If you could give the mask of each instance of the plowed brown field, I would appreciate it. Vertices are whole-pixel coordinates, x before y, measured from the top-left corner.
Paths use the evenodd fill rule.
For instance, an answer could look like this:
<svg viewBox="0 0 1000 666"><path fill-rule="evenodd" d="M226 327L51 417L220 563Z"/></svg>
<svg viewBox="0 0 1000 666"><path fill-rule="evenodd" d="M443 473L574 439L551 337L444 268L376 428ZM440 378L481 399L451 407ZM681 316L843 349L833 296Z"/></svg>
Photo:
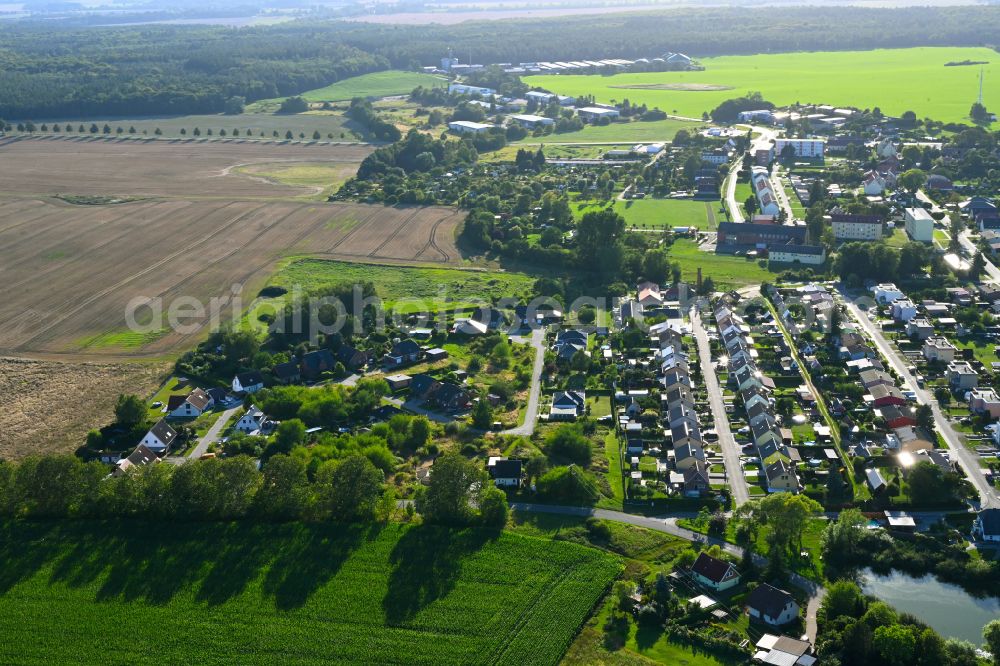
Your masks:
<svg viewBox="0 0 1000 666"><path fill-rule="evenodd" d="M449 264L459 260L453 237L463 214L444 207L396 207L294 200L311 191L241 175L232 169L241 164L289 161L359 161L370 149L364 146L321 146L266 144L26 140L0 143L0 282L5 296L0 301L0 354L56 357L165 356L192 345L205 328L183 333L166 328L141 334L126 328L126 305L136 297L161 299L165 309L184 296L208 305L211 298L225 296L235 284L241 286L244 305L248 304L279 260L296 254L372 262ZM55 198L54 194L141 196L142 200L109 205L77 205Z"/></svg>

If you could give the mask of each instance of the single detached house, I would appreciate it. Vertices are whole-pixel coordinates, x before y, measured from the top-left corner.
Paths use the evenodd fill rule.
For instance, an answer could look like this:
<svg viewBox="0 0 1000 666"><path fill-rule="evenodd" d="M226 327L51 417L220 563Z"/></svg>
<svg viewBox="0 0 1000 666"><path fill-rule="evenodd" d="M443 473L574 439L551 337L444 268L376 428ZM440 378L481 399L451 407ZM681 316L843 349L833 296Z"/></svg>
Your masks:
<svg viewBox="0 0 1000 666"><path fill-rule="evenodd" d="M175 441L177 434L166 421L161 419L148 431L139 444L145 447L158 455L165 453Z"/></svg>
<svg viewBox="0 0 1000 666"><path fill-rule="evenodd" d="M506 487L517 488L520 486L522 477L522 461L517 459L510 459L499 457L491 457L488 462L488 471L496 486L502 488Z"/></svg>
<svg viewBox="0 0 1000 666"><path fill-rule="evenodd" d="M232 382L232 392L239 394L245 393L248 394L254 393L264 388L263 376L257 371L250 371L248 372L238 373L234 378Z"/></svg>
<svg viewBox="0 0 1000 666"><path fill-rule="evenodd" d="M1000 509L993 508L980 511L974 522L972 530L972 535L979 540L991 542L1000 542Z"/></svg>
<svg viewBox="0 0 1000 666"><path fill-rule="evenodd" d="M584 414L585 410L585 392L581 391L572 390L570 391L558 391L553 394L552 404L549 415L550 421L563 421L567 420L571 421Z"/></svg>
<svg viewBox="0 0 1000 666"><path fill-rule="evenodd" d="M167 411L169 417L178 418L196 418L213 407L214 401L203 389L196 388L186 396L178 395L169 397Z"/></svg>
<svg viewBox="0 0 1000 666"><path fill-rule="evenodd" d="M794 598L787 592L766 583L761 583L746 597L745 606L749 615L752 619L761 621L772 626L782 626L796 619L799 615L799 607Z"/></svg>
<svg viewBox="0 0 1000 666"><path fill-rule="evenodd" d="M159 462L159 459L155 452L143 444L139 444L133 452L129 456L118 461L115 468L112 473L115 476L120 476L126 473L129 469Z"/></svg>
<svg viewBox="0 0 1000 666"><path fill-rule="evenodd" d="M261 410L255 405L251 405L246 412L236 424L236 430L251 435L260 435L269 433L277 426L277 422L272 420Z"/></svg>
<svg viewBox="0 0 1000 666"><path fill-rule="evenodd" d="M731 563L713 557L702 551L691 568L691 575L699 584L717 591L723 591L731 588L740 583L740 574Z"/></svg>

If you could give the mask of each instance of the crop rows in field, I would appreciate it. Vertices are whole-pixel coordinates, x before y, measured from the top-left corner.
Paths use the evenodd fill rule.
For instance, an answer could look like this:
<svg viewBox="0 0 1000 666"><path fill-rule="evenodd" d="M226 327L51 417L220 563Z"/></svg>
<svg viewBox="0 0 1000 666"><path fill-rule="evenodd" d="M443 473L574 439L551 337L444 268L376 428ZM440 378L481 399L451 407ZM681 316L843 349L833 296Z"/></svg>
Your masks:
<svg viewBox="0 0 1000 666"><path fill-rule="evenodd" d="M40 200L0 200L0 279L8 296L0 302L0 313L7 325L0 332L0 349L13 353L36 351L106 353L109 349L135 351L135 347L117 343L134 340L127 336L126 306L135 297L162 298L165 312L179 297L193 297L208 307L211 298L226 295L233 284L245 285L247 306L277 260L291 254L313 254L371 261L448 263L457 259L453 232L463 215L446 208L395 208L354 204L205 200L154 200L107 206L73 206ZM164 330L162 335L139 336L138 345L145 353L164 353L185 343L195 332Z"/></svg>
<svg viewBox="0 0 1000 666"><path fill-rule="evenodd" d="M6 565L0 575L0 663L301 663L556 664L589 612L621 568L615 557L571 544L502 533L403 526L177 525L166 531L150 524L48 524L0 526L0 554Z"/></svg>

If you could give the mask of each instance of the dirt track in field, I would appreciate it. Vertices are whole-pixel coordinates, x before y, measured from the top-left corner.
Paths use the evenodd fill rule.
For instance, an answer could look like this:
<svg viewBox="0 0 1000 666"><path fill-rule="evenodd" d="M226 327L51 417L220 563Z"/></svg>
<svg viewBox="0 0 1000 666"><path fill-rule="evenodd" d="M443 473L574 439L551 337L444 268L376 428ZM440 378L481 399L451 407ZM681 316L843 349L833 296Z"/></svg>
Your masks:
<svg viewBox="0 0 1000 666"><path fill-rule="evenodd" d="M182 332L166 329L141 336L128 332L126 307L135 297L162 299L164 310L184 296L208 305L211 298L226 296L234 285L241 285L244 308L280 260L291 255L306 255L367 262L450 264L460 259L453 237L464 214L444 207L396 207L294 200L313 191L238 174L234 167L252 163L337 161L355 164L371 150L365 146L321 146L268 144L25 140L0 143L0 280L6 296L0 302L0 354L27 357L64 358L165 357L191 346L206 330L202 327ZM139 201L109 205L74 205L53 197L56 193L144 198ZM221 308L223 317L230 316L231 305Z"/></svg>

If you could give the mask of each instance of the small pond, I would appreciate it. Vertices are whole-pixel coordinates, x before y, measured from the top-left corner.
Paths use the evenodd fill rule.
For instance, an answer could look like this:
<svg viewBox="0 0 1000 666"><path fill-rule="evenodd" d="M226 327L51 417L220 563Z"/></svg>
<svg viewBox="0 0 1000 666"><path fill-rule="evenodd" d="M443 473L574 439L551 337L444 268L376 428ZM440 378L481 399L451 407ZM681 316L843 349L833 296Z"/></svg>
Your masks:
<svg viewBox="0 0 1000 666"><path fill-rule="evenodd" d="M899 571L884 576L875 574L868 568L861 572L860 581L865 594L870 594L892 606L898 611L910 613L932 627L943 636L969 641L978 646L983 644L982 627L992 620L1000 618L1000 600L995 597L975 598L958 586L942 582L930 575L918 579Z"/></svg>

